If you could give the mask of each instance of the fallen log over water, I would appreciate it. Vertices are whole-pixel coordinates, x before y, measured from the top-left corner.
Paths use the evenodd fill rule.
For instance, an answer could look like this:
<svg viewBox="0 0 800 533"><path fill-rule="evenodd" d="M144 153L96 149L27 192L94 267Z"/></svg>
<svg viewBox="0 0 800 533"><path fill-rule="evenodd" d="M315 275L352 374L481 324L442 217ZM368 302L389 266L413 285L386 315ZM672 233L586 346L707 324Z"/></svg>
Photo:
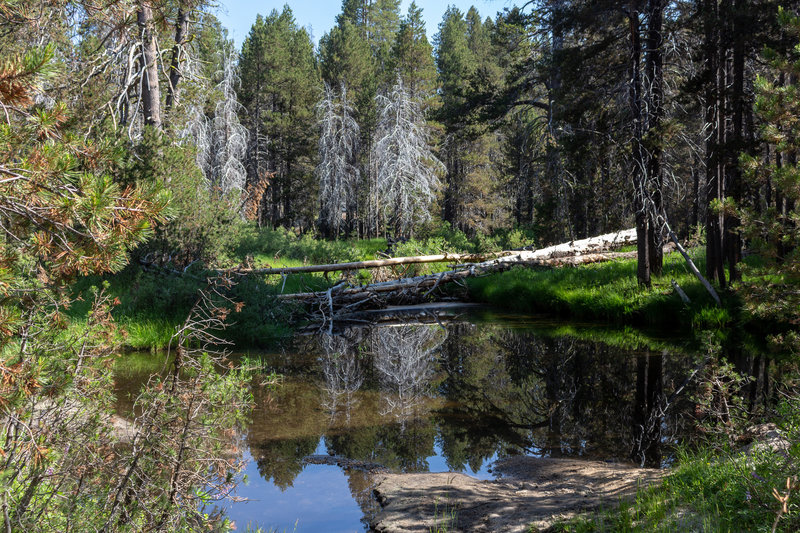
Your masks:
<svg viewBox="0 0 800 533"><path fill-rule="evenodd" d="M319 272L323 273L377 268L404 265L449 262L459 263L466 262L480 262L492 258L514 254L511 250L481 254L460 254L454 253L390 258L352 262L302 266L298 267L256 268L239 268L226 271L241 274L253 274L266 275L300 273L312 273Z"/></svg>
<svg viewBox="0 0 800 533"><path fill-rule="evenodd" d="M502 271L517 265L536 266L548 266L577 265L617 259L636 257L636 252L619 253L609 252L601 253L600 250L635 243L635 229L564 244L533 251L520 251L479 263L457 265L454 269L438 273L357 286L351 286L343 282L325 291L283 294L277 298L286 301L296 301L312 304L314 316L331 330L334 321L348 319L364 309L384 308L389 305L400 305L418 303L426 300L437 288L449 283L461 283L464 279Z"/></svg>
<svg viewBox="0 0 800 533"><path fill-rule="evenodd" d="M482 264L496 260L516 263L542 260L593 253L593 254L636 243L636 232L634 228L622 231L574 241L531 251L504 251L479 254L460 254L450 253L431 255L401 257L354 262L311 265L296 267L260 268L245 268L227 269L223 271L239 274L256 274L263 275L346 271L412 264L440 263L444 262Z"/></svg>

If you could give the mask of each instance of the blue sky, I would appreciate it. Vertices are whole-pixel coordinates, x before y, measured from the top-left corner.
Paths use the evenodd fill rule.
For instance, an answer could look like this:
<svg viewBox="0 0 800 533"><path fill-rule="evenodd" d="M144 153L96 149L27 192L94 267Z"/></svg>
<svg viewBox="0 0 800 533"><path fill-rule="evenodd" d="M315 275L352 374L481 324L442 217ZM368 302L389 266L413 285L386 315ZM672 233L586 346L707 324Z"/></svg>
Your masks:
<svg viewBox="0 0 800 533"><path fill-rule="evenodd" d="M289 4L299 25L310 29L315 42L334 25L336 16L341 8L341 0L316 1L308 0L264 0L257 2L242 0L220 0L219 18L239 47L249 32L251 26L258 14L266 15L274 9L281 10L284 4ZM454 5L464 12L473 4L478 9L482 17L493 16L506 7L511 7L516 3L512 0L453 0L447 1L425 0L417 0L417 5L422 8L429 41L438 30L438 25L448 5ZM403 0L401 4L401 14L406 13L411 0Z"/></svg>

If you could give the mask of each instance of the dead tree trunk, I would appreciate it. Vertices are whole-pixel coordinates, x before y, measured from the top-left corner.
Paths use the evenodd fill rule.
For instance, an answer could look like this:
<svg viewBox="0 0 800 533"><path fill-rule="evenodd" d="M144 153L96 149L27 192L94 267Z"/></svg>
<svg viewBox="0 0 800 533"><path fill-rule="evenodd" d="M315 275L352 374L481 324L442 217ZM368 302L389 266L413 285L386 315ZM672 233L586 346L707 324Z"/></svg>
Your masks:
<svg viewBox="0 0 800 533"><path fill-rule="evenodd" d="M162 126L160 103L160 91L158 73L158 55L152 9L145 1L141 1L137 15L137 21L141 39L142 55L142 67L141 98L145 124L160 130Z"/></svg>

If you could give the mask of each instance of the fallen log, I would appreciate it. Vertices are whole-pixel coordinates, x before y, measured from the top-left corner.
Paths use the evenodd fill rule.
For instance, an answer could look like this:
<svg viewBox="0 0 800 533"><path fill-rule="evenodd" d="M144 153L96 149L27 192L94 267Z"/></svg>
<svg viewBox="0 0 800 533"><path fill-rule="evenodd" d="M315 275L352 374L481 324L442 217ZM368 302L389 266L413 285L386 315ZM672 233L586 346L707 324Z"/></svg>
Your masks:
<svg viewBox="0 0 800 533"><path fill-rule="evenodd" d="M345 300L354 295L373 294L408 290L409 289L417 290L430 287L437 283L445 283L495 271L510 268L511 264L484 264L471 265L468 269L447 271L439 273L370 284L345 288L333 293L329 290L316 292L296 293L281 294L276 297L282 300L314 300L324 296L327 300L329 294L339 300Z"/></svg>
<svg viewBox="0 0 800 533"><path fill-rule="evenodd" d="M594 254L628 245L636 244L637 239L635 227L627 230L569 242L556 245L532 251L524 251L497 258L496 262L533 263L542 260L571 256L581 256L587 254Z"/></svg>
<svg viewBox="0 0 800 533"><path fill-rule="evenodd" d="M579 256L547 258L543 257L536 259L529 258L513 262L496 260L472 264L462 265L462 268L443 272L364 285L345 287L342 283L330 290L311 292L281 294L276 297L282 300L314 300L324 297L327 301L329 293L334 298L342 299L355 295L369 293L380 293L413 289L423 289L466 278L505 270L517 265L532 266L575 266L619 259L635 258L637 252L632 252L587 254Z"/></svg>
<svg viewBox="0 0 800 533"><path fill-rule="evenodd" d="M296 267L260 268L244 268L224 269L218 271L245 275L250 274L267 275L280 274L348 271L402 265L449 262L454 263L468 263L483 264L489 261L498 260L516 263L522 263L571 256L577 256L590 253L594 254L636 243L636 229L629 229L621 231L569 242L531 251L504 251L479 254L460 254L456 253L401 257L354 262L311 265Z"/></svg>
<svg viewBox="0 0 800 533"><path fill-rule="evenodd" d="M361 261L357 262L338 263L315 265L309 265L297 267L259 268L244 268L226 269L223 271L239 274L251 274L266 275L300 273L331 272L346 271L377 268L402 265L448 262L478 262L505 255L511 255L515 252L505 251L482 254L459 254L455 253L401 257Z"/></svg>
<svg viewBox="0 0 800 533"><path fill-rule="evenodd" d="M517 265L551 267L565 265L577 265L635 257L637 252L610 253L594 253L565 257L552 257L550 253L541 253L538 258L529 253L523 254L526 260L507 261L500 258L475 264L459 265L458 269L432 274L357 286L347 286L343 283L325 291L285 294L277 295L278 299L314 304L316 319L331 332L335 321L346 322L365 309L380 309L392 305L402 305L423 302L438 287L448 283L459 282L467 278L485 275L509 269Z"/></svg>
<svg viewBox="0 0 800 533"><path fill-rule="evenodd" d="M668 234L681 254L684 258L690 271L695 275L715 301L720 308L722 304L719 296L713 287L703 275L699 271L684 248L683 247L678 240L675 234L667 224Z"/></svg>

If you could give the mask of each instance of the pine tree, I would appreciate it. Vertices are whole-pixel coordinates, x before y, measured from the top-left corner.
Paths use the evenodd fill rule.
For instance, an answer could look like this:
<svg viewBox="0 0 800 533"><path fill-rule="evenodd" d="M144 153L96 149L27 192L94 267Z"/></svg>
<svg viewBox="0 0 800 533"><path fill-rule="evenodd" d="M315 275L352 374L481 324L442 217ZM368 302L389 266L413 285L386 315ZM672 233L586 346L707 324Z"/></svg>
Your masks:
<svg viewBox="0 0 800 533"><path fill-rule="evenodd" d="M379 87L388 87L393 83L395 75L391 67L391 54L393 45L400 27L400 15L399 10L400 0L375 0L370 7L369 23L367 28L368 38L375 62L376 68L376 75L379 81Z"/></svg>
<svg viewBox="0 0 800 533"><path fill-rule="evenodd" d="M48 273L42 276L55 285L78 274L119 271L126 263L128 251L152 235L153 224L161 221L169 197L157 183L148 190L140 187L123 187L113 181L107 170L114 167L107 154L69 136L62 136L69 119L69 110L64 103L54 103L51 109L32 109L34 100L57 71L54 66L52 47L30 49L23 55L13 56L0 65L0 102L6 110L8 121L0 126L0 214L0 304L0 331L4 330L3 321L17 315L6 313L20 296L12 287L23 263L33 257Z"/></svg>
<svg viewBox="0 0 800 533"><path fill-rule="evenodd" d="M800 45L783 53L769 48L764 52L771 68L771 72L757 77L755 113L762 123L761 134L764 142L768 143L776 157L772 160L744 153L740 158L751 189L766 188L765 200L749 207L740 207L737 214L741 217L748 248L760 255L764 262L764 267L750 269L742 290L747 306L759 317L797 324L797 311L800 307L800 171L796 155L800 150L800 53ZM780 9L779 14L780 23L793 38L800 36L800 18ZM795 333L791 333L782 340L797 353L800 349L800 337Z"/></svg>
<svg viewBox="0 0 800 533"><path fill-rule="evenodd" d="M313 173L315 152L314 111L319 89L319 75L311 40L305 29L298 27L291 10L287 5L281 13L273 10L267 18L258 17L243 45L240 63L242 86L239 98L247 112L250 141L247 160L248 186L266 193L258 202L260 206L258 220L263 224L307 227L317 214L314 195L307 192L313 189ZM270 187L263 186L267 181Z"/></svg>
<svg viewBox="0 0 800 533"><path fill-rule="evenodd" d="M462 14L456 7L450 7L445 13L435 38L436 50L436 65L438 70L442 104L437 116L445 128L445 136L442 147L443 159L446 169L443 215L444 220L461 229L465 228L459 203L462 195L464 176L463 162L461 158L463 154L462 121L465 108L465 95L468 81L474 70L475 65L467 42L467 26Z"/></svg>
<svg viewBox="0 0 800 533"><path fill-rule="evenodd" d="M391 57L391 70L397 73L402 79L408 90L415 96L427 96L432 95L436 85L436 69L433 57L433 49L427 39L424 22L422 16L422 9L413 1L409 7L407 14L401 22L393 47Z"/></svg>

